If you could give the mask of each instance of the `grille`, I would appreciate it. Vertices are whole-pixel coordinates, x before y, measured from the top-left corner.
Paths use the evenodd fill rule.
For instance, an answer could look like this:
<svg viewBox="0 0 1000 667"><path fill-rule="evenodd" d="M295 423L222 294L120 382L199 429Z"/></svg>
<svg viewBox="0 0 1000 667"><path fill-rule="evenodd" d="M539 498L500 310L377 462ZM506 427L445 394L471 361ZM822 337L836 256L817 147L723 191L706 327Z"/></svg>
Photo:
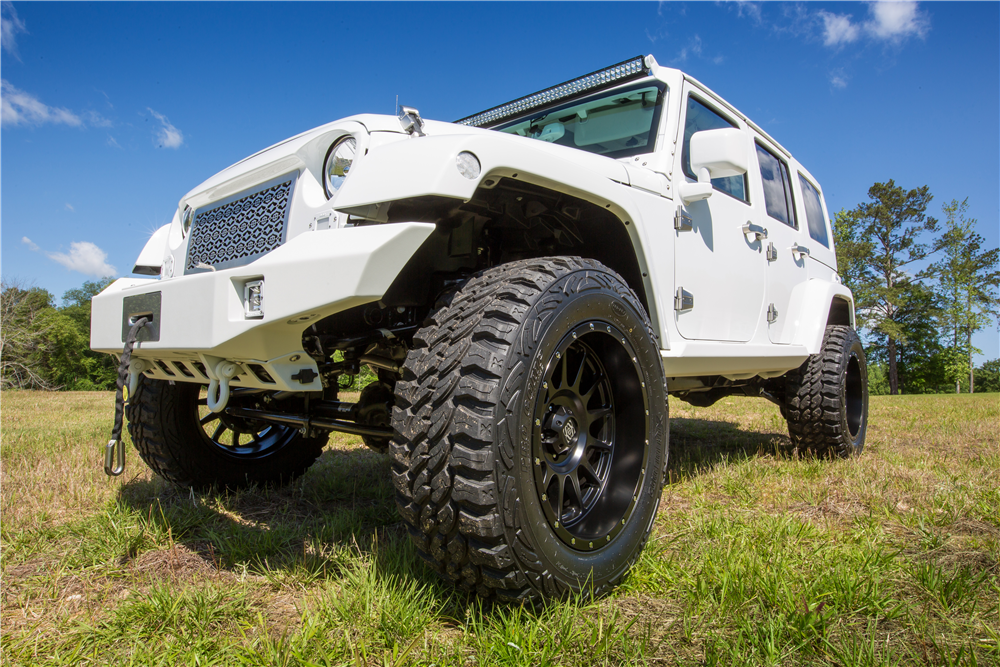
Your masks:
<svg viewBox="0 0 1000 667"><path fill-rule="evenodd" d="M286 225L295 178L294 174L284 176L242 193L199 209L195 213L189 243L185 273L198 272L206 265L219 269L243 265L279 247L286 240Z"/></svg>

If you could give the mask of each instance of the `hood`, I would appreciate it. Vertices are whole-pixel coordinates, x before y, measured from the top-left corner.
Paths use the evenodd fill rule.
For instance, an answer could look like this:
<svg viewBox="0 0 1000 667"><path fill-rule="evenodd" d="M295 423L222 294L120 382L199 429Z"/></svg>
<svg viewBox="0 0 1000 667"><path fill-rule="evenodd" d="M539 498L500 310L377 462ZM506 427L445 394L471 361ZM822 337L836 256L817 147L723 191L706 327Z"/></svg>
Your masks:
<svg viewBox="0 0 1000 667"><path fill-rule="evenodd" d="M412 137L403 132L398 118L390 115L361 114L334 121L299 134L264 149L224 169L203 182L186 194L180 202L196 208L255 184L295 169L311 168L320 171L328 146L340 135L358 132L396 134L399 140L420 141L420 136ZM628 173L624 165L613 159L568 147L495 131L447 122L429 120L424 122L423 131L426 136L463 135L490 136L493 140L528 146L535 151L543 151L588 169L602 176L621 183L629 184Z"/></svg>

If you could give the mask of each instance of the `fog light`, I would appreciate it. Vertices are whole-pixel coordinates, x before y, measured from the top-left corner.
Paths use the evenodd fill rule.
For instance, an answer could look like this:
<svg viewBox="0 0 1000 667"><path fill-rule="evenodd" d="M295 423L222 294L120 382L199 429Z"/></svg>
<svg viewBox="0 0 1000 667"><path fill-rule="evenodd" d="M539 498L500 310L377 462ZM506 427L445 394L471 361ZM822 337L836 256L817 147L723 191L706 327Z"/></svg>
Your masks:
<svg viewBox="0 0 1000 667"><path fill-rule="evenodd" d="M478 178L481 172L481 166L477 157L472 152L463 151L458 154L457 159L457 167L460 174L469 179L474 179Z"/></svg>
<svg viewBox="0 0 1000 667"><path fill-rule="evenodd" d="M244 294L245 316L248 318L263 318L264 314L264 300L263 295L264 279L245 283Z"/></svg>

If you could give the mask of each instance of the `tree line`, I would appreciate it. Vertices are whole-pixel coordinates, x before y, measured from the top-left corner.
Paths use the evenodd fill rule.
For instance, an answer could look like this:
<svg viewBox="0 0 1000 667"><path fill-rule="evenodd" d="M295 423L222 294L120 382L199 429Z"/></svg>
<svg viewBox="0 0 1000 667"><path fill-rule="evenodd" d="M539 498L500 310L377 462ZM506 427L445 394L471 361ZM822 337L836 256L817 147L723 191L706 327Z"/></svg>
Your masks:
<svg viewBox="0 0 1000 667"><path fill-rule="evenodd" d="M87 281L79 288L69 290L64 294L61 306L56 306L54 296L46 290L36 287L28 287L13 281L3 281L0 293L0 385L3 389L83 390L105 390L114 388L117 374L117 361L110 355L91 351L89 347L91 310L91 298L113 282L114 278L109 277L96 281Z"/></svg>
<svg viewBox="0 0 1000 667"><path fill-rule="evenodd" d="M968 199L943 205L944 224L926 213L932 198L927 185L908 191L891 181L874 184L868 191L869 200L850 210L840 210L833 221L839 271L843 282L854 293L858 328L867 344L870 392L876 394L1000 391L1000 358L974 368L973 334L992 325L1000 315L1000 249L984 249L984 238L975 231L977 221L968 217ZM114 280L108 277L65 292L61 306L56 306L53 295L44 289L4 282L0 291L0 384L3 388L89 390L113 389L118 367L114 357L89 350L91 299ZM922 270L915 272L907 267L926 262Z"/></svg>
<svg viewBox="0 0 1000 667"><path fill-rule="evenodd" d="M977 220L968 217L968 200L947 202L942 208L944 223L926 213L932 197L927 186L907 190L891 181L875 184L868 190L868 201L838 213L833 221L839 273L854 295L858 328L867 342L870 393L878 394L1000 391L1000 360L992 360L977 369L972 362L975 354L982 352L971 343L974 333L992 326L1000 315L1000 249L985 249L983 237L975 231ZM910 267L927 261L923 269L916 272Z"/></svg>

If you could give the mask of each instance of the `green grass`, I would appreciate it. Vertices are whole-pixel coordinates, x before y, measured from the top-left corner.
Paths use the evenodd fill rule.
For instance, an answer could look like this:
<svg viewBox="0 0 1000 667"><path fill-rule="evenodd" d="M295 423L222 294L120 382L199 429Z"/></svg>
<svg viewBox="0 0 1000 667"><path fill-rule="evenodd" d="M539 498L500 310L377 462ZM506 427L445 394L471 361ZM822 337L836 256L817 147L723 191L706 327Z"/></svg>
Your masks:
<svg viewBox="0 0 1000 667"><path fill-rule="evenodd" d="M263 665L591 665L674 664L739 665L1000 665L1000 396L873 397L867 451L849 462L788 456L784 424L774 406L756 399L728 399L707 410L672 401L671 465L652 539L630 576L609 598L567 600L538 609L488 606L439 582L417 557L395 512L387 460L366 450L357 438L336 435L313 469L287 489L202 494L179 490L153 477L131 449L126 474L114 480L104 477L100 458L114 412L111 393L3 393L0 486L0 659L4 664Z"/></svg>

